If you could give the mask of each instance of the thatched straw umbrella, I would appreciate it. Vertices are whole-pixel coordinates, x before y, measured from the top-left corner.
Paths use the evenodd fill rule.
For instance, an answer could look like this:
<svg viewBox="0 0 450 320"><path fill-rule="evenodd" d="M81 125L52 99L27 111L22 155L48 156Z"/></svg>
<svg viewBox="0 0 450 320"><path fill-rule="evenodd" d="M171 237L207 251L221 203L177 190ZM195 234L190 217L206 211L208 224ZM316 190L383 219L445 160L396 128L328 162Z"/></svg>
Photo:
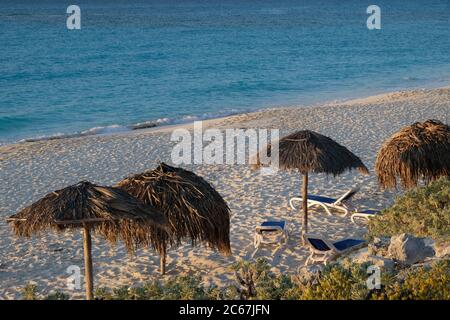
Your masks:
<svg viewBox="0 0 450 320"><path fill-rule="evenodd" d="M53 229L59 231L74 228L82 228L84 232L84 255L86 286L86 298L90 301L93 297L93 285L91 247L91 231L100 234L110 242L114 243L121 238L129 251L134 251L139 245L150 245L155 243L148 232L148 228L155 228L162 231L168 228L167 221L163 215L156 209L144 204L120 189L98 186L85 181L51 193L14 215L8 219L17 236L29 237Z"/></svg>
<svg viewBox="0 0 450 320"><path fill-rule="evenodd" d="M152 234L159 239L158 245L159 249L161 266L161 273L165 274L166 255L168 246L179 245L184 239L190 239L193 246L201 241L225 254L231 254L229 237L230 219L230 211L228 205L216 190L205 180L192 172L162 163L156 168L127 178L118 183L117 186L146 203L150 204L163 212L168 219L171 230L170 234L162 233L157 229L152 230Z"/></svg>
<svg viewBox="0 0 450 320"><path fill-rule="evenodd" d="M309 172L331 174L335 176L344 172L345 170L358 169L363 173L368 173L368 170L360 159L345 147L339 144L330 138L315 132L307 130L301 130L282 138L278 141L279 163L279 169L290 170L294 169L299 171L303 177L302 200L303 213L302 240L304 240L303 235L308 232L308 217L307 198L308 176ZM260 161L260 154L271 158L271 145L269 144L256 155L256 164L252 168L257 168L263 165Z"/></svg>
<svg viewBox="0 0 450 320"><path fill-rule="evenodd" d="M375 170L378 176L379 185L384 188L397 188L397 177L404 188L410 188L416 186L419 180L422 179L426 182L434 180L442 176L448 176L450 173L450 127L437 120L428 120L424 122L417 122L409 126L403 128L386 140L379 150L377 156L375 166Z"/></svg>

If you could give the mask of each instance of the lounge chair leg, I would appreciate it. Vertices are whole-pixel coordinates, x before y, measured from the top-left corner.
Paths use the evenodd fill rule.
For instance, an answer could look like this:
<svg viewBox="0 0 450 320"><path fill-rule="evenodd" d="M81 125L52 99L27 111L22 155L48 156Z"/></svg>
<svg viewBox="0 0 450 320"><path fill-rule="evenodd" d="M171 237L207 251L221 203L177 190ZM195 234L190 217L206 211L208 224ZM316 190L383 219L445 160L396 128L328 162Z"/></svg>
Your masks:
<svg viewBox="0 0 450 320"><path fill-rule="evenodd" d="M252 259L253 259L259 249L259 247L257 247L252 253L250 257Z"/></svg>
<svg viewBox="0 0 450 320"><path fill-rule="evenodd" d="M310 261L310 257L308 257L307 260L306 260L304 265L307 266L308 266L308 265Z"/></svg>
<svg viewBox="0 0 450 320"><path fill-rule="evenodd" d="M308 233L308 198L307 194L308 182L308 174L307 172L302 174L303 178L302 187L302 206L303 211L302 228L301 232L302 236L302 245L306 245L305 235Z"/></svg>
<svg viewBox="0 0 450 320"><path fill-rule="evenodd" d="M261 242L261 239L259 235L257 234L255 234L254 241L254 247L257 248L258 248Z"/></svg>

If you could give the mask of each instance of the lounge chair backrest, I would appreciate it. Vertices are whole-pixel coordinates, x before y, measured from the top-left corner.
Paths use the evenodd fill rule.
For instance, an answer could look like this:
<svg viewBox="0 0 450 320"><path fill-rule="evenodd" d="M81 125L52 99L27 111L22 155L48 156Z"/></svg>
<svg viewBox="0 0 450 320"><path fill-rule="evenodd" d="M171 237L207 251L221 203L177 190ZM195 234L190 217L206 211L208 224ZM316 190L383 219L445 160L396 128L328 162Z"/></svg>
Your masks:
<svg viewBox="0 0 450 320"><path fill-rule="evenodd" d="M283 232L284 228L285 228L286 222L284 221L264 221L262 224L256 227L256 232L260 234L261 234L264 232L275 232L273 231L279 232Z"/></svg>
<svg viewBox="0 0 450 320"><path fill-rule="evenodd" d="M337 250L338 251L343 251L362 244L366 242L364 240L356 239L346 239L333 243L333 245Z"/></svg>
<svg viewBox="0 0 450 320"><path fill-rule="evenodd" d="M313 248L319 251L328 251L333 249L324 241L324 240L319 237L310 236L306 236L306 239Z"/></svg>
<svg viewBox="0 0 450 320"><path fill-rule="evenodd" d="M335 203L342 203L350 200L359 190L359 188L353 188L351 189L350 189L339 198L337 199Z"/></svg>
<svg viewBox="0 0 450 320"><path fill-rule="evenodd" d="M277 227L284 228L286 224L286 222L284 221L278 221L268 220L270 221L265 221L259 226L266 227L271 227L275 226Z"/></svg>
<svg viewBox="0 0 450 320"><path fill-rule="evenodd" d="M256 228L256 232L260 233L267 232L271 232L278 231L276 232L281 232L284 230L279 226L257 226Z"/></svg>

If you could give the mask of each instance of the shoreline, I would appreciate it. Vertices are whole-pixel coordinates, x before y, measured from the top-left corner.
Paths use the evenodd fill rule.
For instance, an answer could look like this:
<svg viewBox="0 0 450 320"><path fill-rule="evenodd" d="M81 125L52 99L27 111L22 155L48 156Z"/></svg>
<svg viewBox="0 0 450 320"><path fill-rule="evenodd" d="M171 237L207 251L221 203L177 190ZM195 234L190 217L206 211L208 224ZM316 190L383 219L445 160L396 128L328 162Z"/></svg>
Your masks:
<svg viewBox="0 0 450 320"><path fill-rule="evenodd" d="M0 152L2 147L20 144L44 141L61 140L82 138L94 136L106 136L128 134L136 132L141 132L149 130L164 130L168 127L178 128L192 125L194 121L202 121L204 122L214 120L224 119L235 116L245 115L251 113L263 112L268 110L277 109L307 108L324 105L347 103L356 100L372 97L386 95L397 92L421 90L431 90L450 87L450 83L444 85L440 82L424 85L412 86L393 91L388 89L384 90L378 90L373 94L369 94L364 91L354 95L343 98L332 98L321 100L311 103L276 104L259 107L251 108L247 111L234 111L226 112L224 116L211 115L211 118L207 115L187 115L180 118L166 118L144 121L126 125L113 124L102 126L96 126L73 133L56 133L48 135L18 139L18 140L0 142ZM194 120L179 120L184 118L199 118ZM158 124L166 120L170 123L165 124Z"/></svg>
<svg viewBox="0 0 450 320"><path fill-rule="evenodd" d="M246 111L233 113L223 116L207 118L202 118L193 121L189 120L185 122L157 125L158 119L126 126L111 125L103 127L96 127L76 133L33 138L20 139L19 141L0 143L0 152L7 150L15 146L50 141L61 140L80 139L93 137L116 136L128 135L153 132L165 132L180 128L191 128L196 121L200 121L204 124L212 125L217 122L223 121L235 117L239 117L254 114L268 112L274 110L280 110L304 108L314 108L324 106L329 106L355 103L366 100L380 98L394 94L399 93L444 89L450 88L450 84L448 85L435 87L431 86L405 89L393 91L388 91L371 95L358 95L354 97L339 99L333 99L311 104L277 105ZM95 133L95 129L107 129L112 127L120 129L116 131ZM197 116L188 116L192 118Z"/></svg>

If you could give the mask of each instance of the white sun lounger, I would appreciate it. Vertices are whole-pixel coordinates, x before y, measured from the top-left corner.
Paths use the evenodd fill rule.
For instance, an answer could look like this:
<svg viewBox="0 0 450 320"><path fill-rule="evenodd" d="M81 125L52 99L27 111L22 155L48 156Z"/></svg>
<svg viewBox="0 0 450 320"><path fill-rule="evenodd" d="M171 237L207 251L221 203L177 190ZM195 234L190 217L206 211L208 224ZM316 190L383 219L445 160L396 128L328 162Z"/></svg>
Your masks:
<svg viewBox="0 0 450 320"><path fill-rule="evenodd" d="M355 221L361 220L366 223L368 223L369 219L375 216L380 214L381 212L380 210L368 209L367 210L357 211L351 214L351 221L356 224L358 223Z"/></svg>
<svg viewBox="0 0 450 320"><path fill-rule="evenodd" d="M319 206L323 207L328 214L332 215L330 209L337 209L345 212L342 216L345 216L349 214L350 210L346 203L350 201L350 199L360 190L357 188L353 188L344 193L342 196L336 199L323 196L312 195L308 195L308 208L314 206ZM299 201L297 202L302 202L302 197L292 197L289 203L291 208L295 210L294 202Z"/></svg>
<svg viewBox="0 0 450 320"><path fill-rule="evenodd" d="M304 236L310 248L310 255L305 262L305 266L311 263L322 262L326 265L329 261L333 259L338 255L361 247L366 243L364 240L356 239L344 239L336 242L332 242L317 235L308 234Z"/></svg>

